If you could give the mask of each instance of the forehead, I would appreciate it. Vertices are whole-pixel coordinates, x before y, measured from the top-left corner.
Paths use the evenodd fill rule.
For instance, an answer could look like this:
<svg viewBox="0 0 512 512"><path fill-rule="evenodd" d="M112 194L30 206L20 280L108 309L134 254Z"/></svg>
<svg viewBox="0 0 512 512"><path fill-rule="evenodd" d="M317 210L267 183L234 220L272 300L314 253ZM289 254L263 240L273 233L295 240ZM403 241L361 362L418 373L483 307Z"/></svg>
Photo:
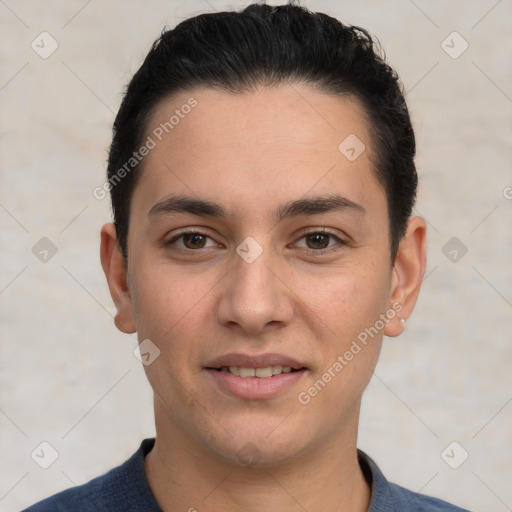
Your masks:
<svg viewBox="0 0 512 512"><path fill-rule="evenodd" d="M212 148L222 145L234 147L238 144L243 144L246 151L255 146L264 146L277 152L283 149L292 149L297 153L314 150L331 152L338 149L339 142L349 135L358 135L368 146L369 142L365 112L358 100L351 96L328 95L309 86L297 83L270 87L263 87L242 93L231 93L211 88L198 88L181 92L159 102L153 112L146 130L148 134L153 134L158 140L165 139L166 143L178 145L186 138L188 142L195 140Z"/></svg>
<svg viewBox="0 0 512 512"><path fill-rule="evenodd" d="M328 95L301 84L288 84L277 87L265 87L248 92L235 94L209 88L199 88L181 92L160 102L150 118L144 140L151 138L154 146L144 160L141 180L137 186L148 200L154 203L166 195L175 192L197 195L204 198L222 195L238 204L259 194L262 206L271 198L279 196L302 197L314 188L317 194L331 193L334 187L354 195L357 203L369 194L380 190L373 171L371 144L365 113L358 101L352 98Z"/></svg>

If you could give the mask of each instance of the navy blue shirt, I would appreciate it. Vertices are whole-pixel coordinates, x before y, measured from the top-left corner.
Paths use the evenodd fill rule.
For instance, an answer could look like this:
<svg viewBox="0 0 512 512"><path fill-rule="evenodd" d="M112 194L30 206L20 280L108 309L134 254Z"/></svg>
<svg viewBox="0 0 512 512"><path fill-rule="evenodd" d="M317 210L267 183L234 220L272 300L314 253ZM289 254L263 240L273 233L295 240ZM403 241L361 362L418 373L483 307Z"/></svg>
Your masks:
<svg viewBox="0 0 512 512"><path fill-rule="evenodd" d="M154 446L155 438L143 440L138 450L123 464L96 478L85 484L58 493L24 510L24 512L162 512L153 495L146 478L144 468L144 458ZM358 449L359 463L371 488L371 502L367 512L469 512L468 510L457 507L435 498L415 493L387 481L373 460Z"/></svg>

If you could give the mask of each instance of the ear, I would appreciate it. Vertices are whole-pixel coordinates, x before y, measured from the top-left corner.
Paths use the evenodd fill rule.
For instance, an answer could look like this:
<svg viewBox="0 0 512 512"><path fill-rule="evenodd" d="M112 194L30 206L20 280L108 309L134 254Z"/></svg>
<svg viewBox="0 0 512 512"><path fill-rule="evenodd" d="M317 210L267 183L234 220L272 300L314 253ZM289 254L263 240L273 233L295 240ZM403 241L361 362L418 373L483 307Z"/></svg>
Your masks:
<svg viewBox="0 0 512 512"><path fill-rule="evenodd" d="M113 223L107 223L102 227L101 233L100 257L103 270L105 274L111 295L117 310L114 320L116 327L121 331L128 334L136 332L132 303L127 278L127 273L122 254L117 241L117 236L115 227Z"/></svg>
<svg viewBox="0 0 512 512"><path fill-rule="evenodd" d="M397 315L385 326L384 335L392 337L399 336L403 331L406 323L400 320L406 320L411 314L415 306L425 271L426 265L426 223L421 217L414 217L409 220L407 230L399 245L398 252L392 270L392 280L390 302Z"/></svg>

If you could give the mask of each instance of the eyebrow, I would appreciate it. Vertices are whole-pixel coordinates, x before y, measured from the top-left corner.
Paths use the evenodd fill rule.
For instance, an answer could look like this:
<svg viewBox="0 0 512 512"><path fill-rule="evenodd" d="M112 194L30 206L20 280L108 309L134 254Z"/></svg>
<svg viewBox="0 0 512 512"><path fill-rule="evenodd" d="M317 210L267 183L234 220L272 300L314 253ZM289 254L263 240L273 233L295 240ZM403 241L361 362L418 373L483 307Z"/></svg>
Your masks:
<svg viewBox="0 0 512 512"><path fill-rule="evenodd" d="M330 212L352 212L362 214L366 212L365 208L361 205L349 199L339 195L328 195L297 199L280 205L275 211L273 217L276 222L280 222L285 219L302 215L313 215ZM223 206L217 203L210 201L198 199L192 197L180 195L167 198L155 204L148 213L149 217L163 214L182 213L226 219L230 218L234 218L234 214L229 214Z"/></svg>

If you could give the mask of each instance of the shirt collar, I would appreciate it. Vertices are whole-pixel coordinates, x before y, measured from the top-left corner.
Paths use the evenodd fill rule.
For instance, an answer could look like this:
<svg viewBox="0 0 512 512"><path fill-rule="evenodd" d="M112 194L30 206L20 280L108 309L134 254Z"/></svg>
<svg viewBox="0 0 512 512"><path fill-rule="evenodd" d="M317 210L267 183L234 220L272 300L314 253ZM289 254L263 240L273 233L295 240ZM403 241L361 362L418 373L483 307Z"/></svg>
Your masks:
<svg viewBox="0 0 512 512"><path fill-rule="evenodd" d="M391 486L382 473L375 462L366 454L362 451L357 449L358 461L364 476L371 489L371 498L369 507L367 512L392 512L404 510L402 507L407 505L407 501L405 497L392 492ZM152 508L155 512L160 510L150 488L145 475L144 464L144 458L151 450L155 443L155 438L143 439L138 452L132 460L134 467L134 474L140 475L140 478L133 488L144 496L153 503Z"/></svg>

